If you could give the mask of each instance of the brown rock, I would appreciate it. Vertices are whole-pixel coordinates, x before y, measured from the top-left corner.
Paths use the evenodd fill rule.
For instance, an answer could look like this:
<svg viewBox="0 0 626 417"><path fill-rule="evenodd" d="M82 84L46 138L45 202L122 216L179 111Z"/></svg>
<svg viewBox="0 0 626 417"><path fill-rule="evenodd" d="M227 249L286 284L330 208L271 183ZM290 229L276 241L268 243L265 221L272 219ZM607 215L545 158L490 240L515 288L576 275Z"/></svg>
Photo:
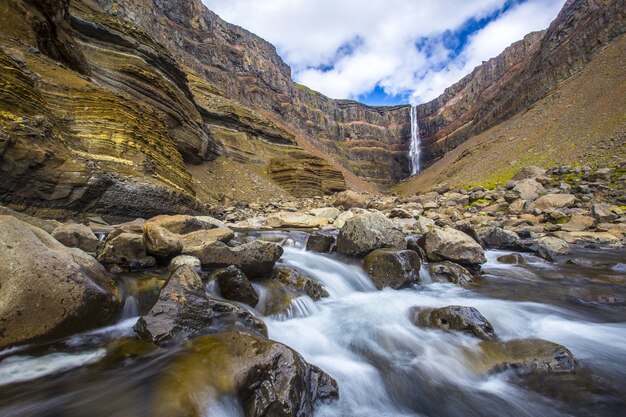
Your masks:
<svg viewBox="0 0 626 417"><path fill-rule="evenodd" d="M368 200L366 196L362 195L350 190L346 190L338 194L335 200L334 205L337 207L343 207L344 209L357 208L362 208L366 207Z"/></svg>
<svg viewBox="0 0 626 417"><path fill-rule="evenodd" d="M81 249L86 252L95 253L102 247L103 243L96 236L89 227L81 224L68 223L60 225L51 232L52 236L61 243L68 247L73 247Z"/></svg>
<svg viewBox="0 0 626 417"><path fill-rule="evenodd" d="M183 245L176 235L154 222L149 222L143 225L143 233L144 243L148 254L161 258L173 257L181 253Z"/></svg>

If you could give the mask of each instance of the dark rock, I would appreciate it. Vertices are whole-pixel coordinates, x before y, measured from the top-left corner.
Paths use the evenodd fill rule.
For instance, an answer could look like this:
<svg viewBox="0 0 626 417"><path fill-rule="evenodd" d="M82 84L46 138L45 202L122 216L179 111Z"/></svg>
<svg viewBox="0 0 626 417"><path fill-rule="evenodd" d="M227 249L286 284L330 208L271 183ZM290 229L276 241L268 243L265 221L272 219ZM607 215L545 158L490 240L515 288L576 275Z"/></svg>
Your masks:
<svg viewBox="0 0 626 417"><path fill-rule="evenodd" d="M412 308L411 315L413 321L417 326L459 331L473 335L484 340L491 340L496 338L494 330L492 326L482 314L476 309L472 307L458 306L449 306L441 308Z"/></svg>
<svg viewBox="0 0 626 417"><path fill-rule="evenodd" d="M390 287L396 289L403 288L420 281L419 272L421 264L419 256L415 251L409 250L377 249L368 254L364 259L363 263L365 271L369 274L375 286L379 289Z"/></svg>
<svg viewBox="0 0 626 417"><path fill-rule="evenodd" d="M212 274L210 279L215 279L219 287L221 293L224 298L234 301L245 303L255 308L259 300L259 297L256 291L250 282L241 270L234 266L230 266L227 268L221 269L216 271Z"/></svg>
<svg viewBox="0 0 626 417"><path fill-rule="evenodd" d="M478 233L481 239L488 248L499 249L520 250L520 238L515 232L498 227L492 227L490 228L480 229Z"/></svg>
<svg viewBox="0 0 626 417"><path fill-rule="evenodd" d="M334 231L319 231L310 234L307 240L306 247L306 251L312 251L320 253L328 253L332 252L335 246L337 233Z"/></svg>
<svg viewBox="0 0 626 417"><path fill-rule="evenodd" d="M394 248L401 249L404 245L404 236L402 232L395 227L394 223L380 212L365 212L347 220L339 233L337 240L337 251L344 254L353 255L364 255L376 249L383 248Z"/></svg>
<svg viewBox="0 0 626 417"><path fill-rule="evenodd" d="M433 282L451 282L455 284L464 286L472 282L473 280L472 274L465 268L460 265L447 261L442 262L430 263L426 265Z"/></svg>
<svg viewBox="0 0 626 417"><path fill-rule="evenodd" d="M497 261L501 263L513 265L522 265L527 263L521 254L517 253L511 253L513 254L504 255L497 258Z"/></svg>
<svg viewBox="0 0 626 417"><path fill-rule="evenodd" d="M78 332L107 324L115 317L121 305L121 299L114 283L104 268L91 256L78 249L67 248L42 230L9 216L0 216L0 301L0 349L20 344L54 340Z"/></svg>

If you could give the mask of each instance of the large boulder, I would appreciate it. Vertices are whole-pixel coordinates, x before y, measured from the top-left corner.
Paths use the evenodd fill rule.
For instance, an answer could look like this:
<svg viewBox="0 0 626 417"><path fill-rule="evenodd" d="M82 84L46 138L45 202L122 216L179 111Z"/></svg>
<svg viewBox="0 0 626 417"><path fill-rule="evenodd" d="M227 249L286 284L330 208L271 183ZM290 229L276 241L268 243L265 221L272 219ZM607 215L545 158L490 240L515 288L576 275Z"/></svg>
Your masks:
<svg viewBox="0 0 626 417"><path fill-rule="evenodd" d="M442 262L432 262L427 264L427 269L433 282L441 282L445 283L449 282L463 286L472 282L473 280L472 274L465 268L459 265L449 261L444 261Z"/></svg>
<svg viewBox="0 0 626 417"><path fill-rule="evenodd" d="M336 198L334 203L335 207L342 207L345 209L356 208L354 207L362 208L366 207L368 200L366 196L362 195L350 190L346 190L338 194Z"/></svg>
<svg viewBox="0 0 626 417"><path fill-rule="evenodd" d="M481 264L486 262L483 249L477 242L468 235L462 232L449 227L444 228L434 228L422 236L419 242L429 260L435 262L446 260L468 265L474 265Z"/></svg>
<svg viewBox="0 0 626 417"><path fill-rule="evenodd" d="M241 302L249 305L255 307L259 300L259 296L249 280L241 270L234 266L230 266L227 268L219 269L212 274L211 278L216 280L223 297L229 300Z"/></svg>
<svg viewBox="0 0 626 417"><path fill-rule="evenodd" d="M545 191L544 186L534 179L524 179L516 183L512 190L518 193L519 197L523 200L530 201L538 198L541 193Z"/></svg>
<svg viewBox="0 0 626 417"><path fill-rule="evenodd" d="M176 235L154 222L146 222L143 227L143 237L147 253L159 258L166 258L175 256L181 253L183 248L183 245Z"/></svg>
<svg viewBox="0 0 626 417"><path fill-rule="evenodd" d="M208 298L206 294L200 277L193 266L183 264L172 273L160 292L158 301L146 315L142 316L134 326L135 332L143 339L158 344L163 344L228 328L243 329L267 336L267 330L263 322L242 308Z"/></svg>
<svg viewBox="0 0 626 417"><path fill-rule="evenodd" d="M567 348L561 345L541 339L524 339L504 342L490 341L481 342L478 352L468 352L468 361L475 370L481 373L489 373L510 370L521 376L532 374L543 374L547 373L556 374L571 373L575 372L579 365L577 360Z"/></svg>
<svg viewBox="0 0 626 417"><path fill-rule="evenodd" d="M186 234L194 231L211 229L217 227L217 221L209 217L205 217L185 215L159 215L147 220L146 223L153 223L162 227L175 234Z"/></svg>
<svg viewBox="0 0 626 417"><path fill-rule="evenodd" d="M115 265L127 268L131 270L136 270L154 267L156 263L155 259L147 254L143 236L142 234L128 233L112 233L106 240L104 247L98 256L98 261L107 266Z"/></svg>
<svg viewBox="0 0 626 417"><path fill-rule="evenodd" d="M296 351L275 341L239 332L230 331L200 337L186 344L180 356L169 366L156 386L157 391L155 407L148 414L154 417L213 415L212 407L222 395L234 395L239 399L244 417L313 417L315 405L337 399L339 394L336 382L327 374L319 368L306 362Z"/></svg>
<svg viewBox="0 0 626 417"><path fill-rule="evenodd" d="M576 197L571 194L546 194L529 204L527 208L528 211L538 210L543 212L548 210L555 209L570 207L576 202Z"/></svg>
<svg viewBox="0 0 626 417"><path fill-rule="evenodd" d="M546 259L551 260L556 256L561 255L567 255L570 251L569 244L563 240L558 238L549 236L545 236L538 239L534 246L538 255Z"/></svg>
<svg viewBox="0 0 626 417"><path fill-rule="evenodd" d="M203 267L220 268L234 265L241 269L247 277L251 278L270 273L276 261L282 256L283 252L282 247L274 243L259 240L255 240L233 248L223 243L218 241L186 253L199 258Z"/></svg>
<svg viewBox="0 0 626 417"><path fill-rule="evenodd" d="M453 330L458 331L472 335L484 340L492 340L496 338L494 330L492 326L486 318L476 309L472 307L460 306L454 305L440 308L416 308L412 309L411 314L413 322L418 326L422 327L437 328L445 330Z"/></svg>
<svg viewBox="0 0 626 417"><path fill-rule="evenodd" d="M97 253L104 243L99 240L90 228L82 224L72 223L68 223L66 224L61 224L52 231L52 237L64 245L68 247L78 248L89 253Z"/></svg>
<svg viewBox="0 0 626 417"><path fill-rule="evenodd" d="M337 240L337 252L349 255L364 255L376 249L383 248L402 248L404 245L404 236L402 232L396 228L393 222L380 212L365 212L352 218L348 219L340 231Z"/></svg>
<svg viewBox="0 0 626 417"><path fill-rule="evenodd" d="M91 328L102 326L114 319L121 305L121 301L117 288L106 270L91 256L78 249L67 248L42 230L9 216L0 216L0 304L0 349L20 344L52 340Z"/></svg>
<svg viewBox="0 0 626 417"><path fill-rule="evenodd" d="M520 236L515 232L498 227L490 227L488 228L484 228L477 231L479 237L487 248L502 249L508 249L519 250L521 247Z"/></svg>
<svg viewBox="0 0 626 417"><path fill-rule="evenodd" d="M419 282L419 272L421 265L421 261L417 252L410 250L378 249L368 254L364 259L363 264L365 271L368 273L374 284L379 289L390 287L396 289L400 289Z"/></svg>
<svg viewBox="0 0 626 417"><path fill-rule="evenodd" d="M265 222L265 226L272 228L317 228L329 224L328 218L324 217L318 217L301 213L281 212L268 216Z"/></svg>
<svg viewBox="0 0 626 417"><path fill-rule="evenodd" d="M330 253L334 249L336 241L336 231L332 230L327 230L323 231L318 231L311 234L308 237L306 245L306 250L321 253Z"/></svg>

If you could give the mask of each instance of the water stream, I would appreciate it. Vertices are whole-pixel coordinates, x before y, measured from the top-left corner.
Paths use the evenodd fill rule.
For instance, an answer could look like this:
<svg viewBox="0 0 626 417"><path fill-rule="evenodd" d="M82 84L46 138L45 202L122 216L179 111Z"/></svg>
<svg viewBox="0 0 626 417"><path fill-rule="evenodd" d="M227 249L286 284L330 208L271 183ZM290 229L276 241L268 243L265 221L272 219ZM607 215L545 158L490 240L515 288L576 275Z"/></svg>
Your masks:
<svg viewBox="0 0 626 417"><path fill-rule="evenodd" d="M469 288L437 283L420 285L402 290L377 290L355 260L303 251L303 234L287 234L284 239L285 251L280 263L297 269L324 284L331 296L315 303L306 296L296 299L287 313L265 318L271 338L293 347L308 361L322 368L338 381L340 392L340 401L317 408L316 417L373 416L621 416L626 405L626 286L624 250L580 250L574 253L575 263L552 264L525 254L526 265L507 265L496 260L508 252L488 251L482 282ZM145 405L153 394L154 383L176 353L163 349L141 352L122 361L107 360L111 351L132 339L133 317L112 326L78 335L44 349L16 349L0 353L0 417L45 416L92 416L147 417ZM581 363L581 369L574 375L521 380L508 373L486 375L474 372L468 353L477 351L479 340L463 334L418 328L412 324L407 313L412 306L445 306L453 304L476 307L493 325L500 338L506 340L534 337L546 339L567 346ZM206 416L242 416L241 408L234 397L225 396L206 412ZM422 270L423 280L428 280L427 272ZM137 307L131 303L126 314Z"/></svg>

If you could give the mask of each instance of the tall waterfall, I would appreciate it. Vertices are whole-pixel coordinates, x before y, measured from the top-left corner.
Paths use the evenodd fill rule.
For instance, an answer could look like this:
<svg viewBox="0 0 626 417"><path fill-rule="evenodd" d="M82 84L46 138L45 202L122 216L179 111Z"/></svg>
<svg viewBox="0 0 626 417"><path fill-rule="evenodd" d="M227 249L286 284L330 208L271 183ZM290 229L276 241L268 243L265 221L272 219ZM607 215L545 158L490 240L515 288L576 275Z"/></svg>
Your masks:
<svg viewBox="0 0 626 417"><path fill-rule="evenodd" d="M411 126L411 141L409 155L411 172L411 176L417 174L420 170L420 158L421 154L420 137L419 128L417 119L416 106L411 106L410 110Z"/></svg>

